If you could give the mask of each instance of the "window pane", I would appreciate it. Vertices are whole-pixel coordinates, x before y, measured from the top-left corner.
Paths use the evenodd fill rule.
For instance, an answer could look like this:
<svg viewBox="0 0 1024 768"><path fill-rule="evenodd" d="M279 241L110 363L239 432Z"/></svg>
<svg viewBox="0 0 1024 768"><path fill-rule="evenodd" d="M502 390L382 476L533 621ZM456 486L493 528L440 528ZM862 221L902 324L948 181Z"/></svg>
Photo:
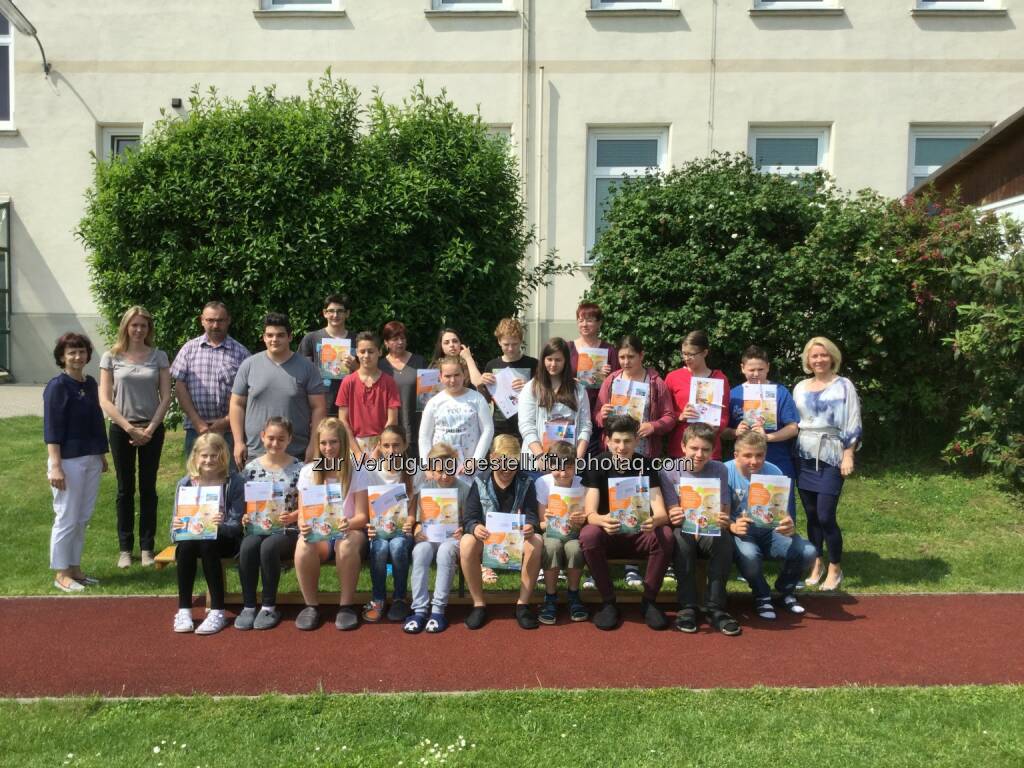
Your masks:
<svg viewBox="0 0 1024 768"><path fill-rule="evenodd" d="M137 136L113 136L111 139L111 150L113 155L122 155L125 151L134 150L138 145L141 139Z"/></svg>
<svg viewBox="0 0 1024 768"><path fill-rule="evenodd" d="M595 242L599 237L608 227L606 216L606 212L611 203L612 198L620 181L619 179L599 178L596 181L595 212Z"/></svg>
<svg viewBox="0 0 1024 768"><path fill-rule="evenodd" d="M8 20L0 13L0 35L10 35L10 28Z"/></svg>
<svg viewBox="0 0 1024 768"><path fill-rule="evenodd" d="M928 176L915 176L913 179L913 186L915 186L920 183L924 181L927 177Z"/></svg>
<svg viewBox="0 0 1024 768"><path fill-rule="evenodd" d="M757 167L796 166L818 166L818 138L756 138L755 162Z"/></svg>
<svg viewBox="0 0 1024 768"><path fill-rule="evenodd" d="M916 138L915 166L941 166L954 158L970 146L975 143L976 139L963 137L964 138Z"/></svg>
<svg viewBox="0 0 1024 768"><path fill-rule="evenodd" d="M641 168L656 167L658 163L658 143L656 139L599 139L596 143L596 167L624 167Z"/></svg>
<svg viewBox="0 0 1024 768"><path fill-rule="evenodd" d="M272 0L271 2L272 6L283 6L281 7L296 5L325 5L330 6L333 2L333 0Z"/></svg>
<svg viewBox="0 0 1024 768"><path fill-rule="evenodd" d="M505 0L438 0L437 6L451 7L466 6L473 6L478 7L491 6L500 7L504 4Z"/></svg>
<svg viewBox="0 0 1024 768"><path fill-rule="evenodd" d="M4 45L0 47L0 121L7 121L11 119L10 110L10 46Z"/></svg>

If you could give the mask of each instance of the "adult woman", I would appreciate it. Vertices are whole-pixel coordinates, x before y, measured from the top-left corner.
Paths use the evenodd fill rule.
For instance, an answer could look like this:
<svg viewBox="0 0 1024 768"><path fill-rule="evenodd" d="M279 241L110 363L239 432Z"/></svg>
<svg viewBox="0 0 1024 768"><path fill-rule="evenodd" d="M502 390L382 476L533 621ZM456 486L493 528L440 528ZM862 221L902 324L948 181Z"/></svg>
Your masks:
<svg viewBox="0 0 1024 768"><path fill-rule="evenodd" d="M439 332L435 344L432 361L430 367L437 367L444 356L457 356L464 360L467 370L469 380L475 388L483 382L482 375L473 358L470 348L462 343L462 338L458 331L450 327L444 327Z"/></svg>
<svg viewBox="0 0 1024 768"><path fill-rule="evenodd" d="M664 381L671 394L675 408L680 415L669 439L668 452L669 456L679 458L683 456L682 441L684 432L692 419L696 419L698 414L690 400L691 381L693 377L709 378L721 380L723 389L723 400L720 412L721 421L716 428L715 439L711 459L718 461L722 461L721 432L728 427L730 408L730 386L727 378L721 370L711 369L708 365L709 343L707 334L700 329L687 334L680 345L684 366L669 373Z"/></svg>
<svg viewBox="0 0 1024 768"><path fill-rule="evenodd" d="M393 378L398 388L401 405L399 411L399 421L408 436L418 435L419 415L416 411L416 371L427 367L425 359L420 355L412 353L407 349L408 339L406 326L398 320L383 325L382 337L388 354L378 362L379 368ZM408 447L409 455L418 457L418 445L413 440Z"/></svg>
<svg viewBox="0 0 1024 768"><path fill-rule="evenodd" d="M66 333L57 340L53 353L55 362L63 372L50 380L44 390L44 438L48 451L47 476L52 487L54 515L50 546L50 566L55 572L54 586L64 592L76 592L99 582L82 571L81 562L86 527L93 513L98 492L101 473L107 470L106 454L108 447L96 381L84 373L85 366L91 359L93 348L88 337L75 333Z"/></svg>
<svg viewBox="0 0 1024 768"><path fill-rule="evenodd" d="M136 463L138 468L139 508L139 535L142 566L152 566L154 561L157 503L156 481L164 437L163 420L171 401L169 362L166 353L153 347L154 327L152 315L141 306L132 306L122 316L115 344L101 358L99 395L103 412L110 421L109 440L117 481L117 524L120 550L117 566L125 569L131 566L134 535Z"/></svg>
<svg viewBox="0 0 1024 768"><path fill-rule="evenodd" d="M854 385L847 378L837 375L843 358L834 343L823 337L814 337L807 342L802 353L803 370L814 375L798 383L794 389L793 395L800 417L797 447L800 461L798 487L807 517L808 536L818 555L807 584L816 586L823 577L823 547L827 542L829 566L822 590L837 590L843 581L841 562L843 543L842 534L837 522L837 507L844 480L854 471L854 453L861 443L862 431L859 399Z"/></svg>
<svg viewBox="0 0 1024 768"><path fill-rule="evenodd" d="M617 346L617 354L620 370L615 371L603 381L597 399L597 424L602 427L615 409L611 404L612 385L619 379L648 385L648 394L643 400L639 429L637 433L638 441L635 452L649 458L661 456L663 436L671 431L676 422L671 396L663 380L654 368L645 367L643 343L635 336L627 334L621 338Z"/></svg>
<svg viewBox="0 0 1024 768"><path fill-rule="evenodd" d="M605 378L620 367L616 350L612 344L601 340L600 335L603 322L603 313L599 306L591 302L581 302L576 311L576 321L580 336L569 343L571 374L579 380L584 378L589 404L590 412L594 426L588 449L590 453L599 452L601 444L601 429L596 422L597 409L596 404L599 389ZM598 368L594 368L594 358L584 354L584 370L589 364L592 375L580 375L580 350L603 350L607 360Z"/></svg>
<svg viewBox="0 0 1024 768"><path fill-rule="evenodd" d="M538 476L546 470L540 463L549 445L556 440L551 437L544 441L549 426L567 425L572 427L572 437L562 436L557 438L575 444L575 456L582 459L586 454L592 431L589 402L584 385L572 379L568 370L569 347L564 339L555 336L544 345L534 378L525 386L519 401L519 428L523 436L523 466Z"/></svg>

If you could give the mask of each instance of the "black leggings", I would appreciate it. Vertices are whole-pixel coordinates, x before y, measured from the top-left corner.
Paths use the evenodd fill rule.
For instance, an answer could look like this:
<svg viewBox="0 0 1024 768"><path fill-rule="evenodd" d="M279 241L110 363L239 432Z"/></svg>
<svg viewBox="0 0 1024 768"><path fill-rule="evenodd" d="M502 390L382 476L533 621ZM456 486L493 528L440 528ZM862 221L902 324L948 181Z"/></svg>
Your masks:
<svg viewBox="0 0 1024 768"><path fill-rule="evenodd" d="M240 577L245 607L257 607L257 584L262 573L263 593L263 606L271 607L275 605L281 572L281 562L293 558L298 539L298 532L285 532L264 536L252 534L246 536L242 541L239 556Z"/></svg>
<svg viewBox="0 0 1024 768"><path fill-rule="evenodd" d="M177 542L175 556L177 569L179 608L190 609L192 605L192 594L197 571L198 560L202 560L204 574L211 598L209 609L224 609L225 593L224 577L220 562L222 558L233 557L238 553L239 543L237 538L219 535L216 540L189 540Z"/></svg>
<svg viewBox="0 0 1024 768"><path fill-rule="evenodd" d="M109 441L117 482L116 508L117 512L117 526L120 551L129 552L133 550L134 542L135 499L136 470L138 474L139 508L139 534L140 550L153 551L155 547L158 499L156 488L157 477L166 428L162 424L157 428L149 442L142 446L132 446L128 433L112 422L109 429Z"/></svg>
<svg viewBox="0 0 1024 768"><path fill-rule="evenodd" d="M814 492L800 489L799 493L806 513L808 538L816 550L819 558L823 556L823 546L827 543L829 564L839 565L842 559L843 541L842 533L837 522L837 509L839 496Z"/></svg>

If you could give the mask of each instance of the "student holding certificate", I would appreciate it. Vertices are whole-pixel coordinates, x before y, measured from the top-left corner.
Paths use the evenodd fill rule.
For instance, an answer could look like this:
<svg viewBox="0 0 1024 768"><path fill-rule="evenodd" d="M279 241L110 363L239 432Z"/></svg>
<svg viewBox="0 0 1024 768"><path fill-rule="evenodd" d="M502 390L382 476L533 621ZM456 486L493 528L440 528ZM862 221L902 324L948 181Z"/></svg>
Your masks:
<svg viewBox="0 0 1024 768"><path fill-rule="evenodd" d="M787 499L779 497L794 495L792 483L779 467L765 460L768 446L764 433L748 430L736 438L735 458L725 464L732 498L732 531L735 535L736 560L740 571L750 586L758 615L763 619L772 620L776 618L769 586L763 571L764 560L778 560L783 564L774 588L782 595L783 605L795 615L805 612L794 594L800 578L810 568L816 557L815 547L796 534L794 520L787 512Z"/></svg>
<svg viewBox="0 0 1024 768"><path fill-rule="evenodd" d="M473 607L465 622L469 629L480 629L486 621L486 606L481 569L485 544L491 537L487 521L491 514L503 519L506 515L522 516L522 526L512 532L522 539L520 590L515 611L517 621L522 629L536 629L539 622L529 605L540 567L543 544L540 537L536 495L533 482L526 473L518 469L521 447L519 440L510 435L499 435L494 440L489 456L494 466L489 476L476 478L467 498L460 549L462 567L473 601Z"/></svg>
<svg viewBox="0 0 1024 768"><path fill-rule="evenodd" d="M303 490L315 486L326 486L327 496L337 498L342 511L339 534L333 540L309 541L314 529L300 514L299 525L300 534L295 553L295 568L305 606L296 619L296 627L301 630L315 630L320 624L319 597L320 564L335 558L339 583L340 604L335 623L336 628L343 631L355 629L360 621L353 606L362 553L368 544L365 530L368 520L368 501L367 490L372 481L371 472L354 465L346 431L337 418L329 417L321 421L316 431L316 444L314 460L302 469L298 484L301 511Z"/></svg>
<svg viewBox="0 0 1024 768"><path fill-rule="evenodd" d="M515 369L517 373L511 379L512 398L519 398L531 377L535 376L538 366L538 360L524 353L522 348L525 334L525 330L520 322L513 318L503 318L496 327L494 335L502 352L501 356L490 360L485 365L479 383L473 382L488 401L493 399L490 388L501 385L496 375L500 371L507 368ZM521 427L517 413L506 414L496 400L493 412L495 435L506 434L520 436Z"/></svg>
<svg viewBox="0 0 1024 768"><path fill-rule="evenodd" d="M459 544L462 534L460 510L464 510L470 487L470 482L457 475L458 454L455 448L440 442L431 448L426 457L427 467L424 480L419 489L420 521L416 524L414 536L415 544L412 553L412 611L403 628L406 633L417 634L425 629L429 633L440 633L449 627L445 614L453 579L459 564ZM437 566L433 596L429 592L430 567L435 561ZM443 500L438 489L449 495L454 490L455 499ZM454 515L449 514L450 509L445 509L446 501L449 508L454 504Z"/></svg>
<svg viewBox="0 0 1024 768"><path fill-rule="evenodd" d="M667 374L665 381L671 395L678 418L668 442L668 455L676 459L683 455L682 443L683 435L689 424L701 420L701 411L707 415L718 415L711 458L720 461L722 457L720 435L727 426L730 409L730 389L727 377L721 370L710 368L708 364L709 344L707 335L704 331L698 330L688 333L681 343L681 352L684 366ZM707 382L707 386L698 389L693 386L693 378L705 380L710 379L721 383ZM701 403L695 403L692 395L695 388L698 393L708 393ZM717 403L717 391L721 389L721 401Z"/></svg>
<svg viewBox="0 0 1024 768"><path fill-rule="evenodd" d="M337 416L336 400L345 372L356 370L357 362L354 356L354 334L345 327L350 314L351 302L348 296L343 294L331 294L324 299L322 313L326 321L326 327L311 332L303 336L298 346L298 354L312 362L316 367L321 368L321 356L320 351L325 343L347 341L350 352L343 359L338 361L340 373L334 373L323 382L327 388L325 395L327 415Z"/></svg>
<svg viewBox="0 0 1024 768"><path fill-rule="evenodd" d="M580 336L569 343L569 365L572 375L586 387L593 429L587 452L595 456L601 449L601 431L596 422L597 409L597 398L600 388L607 376L619 368L617 351L614 346L600 338L603 321L603 314L599 305L591 302L581 302L576 311L576 322Z"/></svg>
<svg viewBox="0 0 1024 768"><path fill-rule="evenodd" d="M246 535L241 544L239 555L239 569L243 598L243 609L236 618L233 626L239 630L269 630L280 624L281 616L275 605L283 560L292 560L298 539L298 502L297 483L303 463L286 452L292 437L292 426L285 418L278 416L269 418L261 433L265 454L248 462L241 473L246 483L246 511L242 520ZM253 518L261 512L267 508L270 530L264 530L253 525ZM263 583L262 606L257 610L257 588L261 574ZM259 499L249 500L253 490L265 491Z"/></svg>
<svg viewBox="0 0 1024 768"><path fill-rule="evenodd" d="M229 453L225 440L216 432L207 432L196 439L186 467L187 473L177 484L175 510L171 530L176 546L175 554L179 607L173 622L174 631L180 633L196 632L201 635L215 634L226 627L224 585L220 559L237 555L241 538L241 521L244 511L244 481L240 475L229 473ZM205 492L207 498L213 499L215 505L207 518L215 528L215 538L200 538L204 526L196 514L191 520L182 517L184 497ZM200 558L211 599L207 616L198 628L194 627L192 612L192 592ZM198 537L183 539L178 536L190 534ZM198 503L194 511L205 512Z"/></svg>
<svg viewBox="0 0 1024 768"><path fill-rule="evenodd" d="M461 462L484 459L493 437L493 423L489 407L482 395L466 386L468 374L465 361L459 356L445 356L439 362L441 379L444 389L429 400L424 410L420 426L419 439L420 456L426 456L434 444L445 443L452 446L458 451ZM459 469L470 474L470 466Z"/></svg>
<svg viewBox="0 0 1024 768"><path fill-rule="evenodd" d="M569 358L568 345L563 339L556 337L549 340L543 348L541 362L534 377L523 390L519 403L519 428L523 437L523 467L539 476L545 470L538 462L546 453L545 436L553 425L566 425L573 437L568 442L574 446L574 456L581 457L586 455L592 429L588 397L584 385L572 379L566 366Z"/></svg>
<svg viewBox="0 0 1024 768"><path fill-rule="evenodd" d="M359 369L344 378L337 395L338 417L345 428L354 453L361 457L376 456L381 434L385 427L398 423L398 411L401 404L397 387L392 377L381 370L378 364L380 357L380 340L371 332L365 331L358 334L356 341L356 352L359 362Z"/></svg>

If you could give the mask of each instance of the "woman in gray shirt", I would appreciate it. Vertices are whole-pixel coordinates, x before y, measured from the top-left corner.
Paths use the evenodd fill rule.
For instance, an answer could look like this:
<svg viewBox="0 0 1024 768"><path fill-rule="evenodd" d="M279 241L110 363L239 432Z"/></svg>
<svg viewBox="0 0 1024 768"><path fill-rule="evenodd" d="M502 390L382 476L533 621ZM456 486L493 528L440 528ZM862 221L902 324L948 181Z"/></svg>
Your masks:
<svg viewBox="0 0 1024 768"><path fill-rule="evenodd" d="M109 440L117 481L117 522L120 551L117 563L118 568L130 568L134 543L134 507L136 467L138 462L139 510L139 534L142 566L154 565L157 503L156 482L164 436L163 420L171 402L169 362L166 353L153 347L154 326L151 314L141 306L132 306L122 316L115 344L102 357L100 364L100 404L109 422Z"/></svg>

